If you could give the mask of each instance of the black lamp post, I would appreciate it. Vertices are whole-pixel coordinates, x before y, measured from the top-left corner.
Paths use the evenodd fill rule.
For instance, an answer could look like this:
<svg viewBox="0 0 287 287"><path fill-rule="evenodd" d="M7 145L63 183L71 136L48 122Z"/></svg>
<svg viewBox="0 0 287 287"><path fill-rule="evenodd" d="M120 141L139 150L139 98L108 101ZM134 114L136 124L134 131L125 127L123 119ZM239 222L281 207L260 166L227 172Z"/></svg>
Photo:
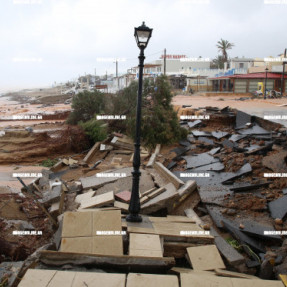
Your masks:
<svg viewBox="0 0 287 287"><path fill-rule="evenodd" d="M266 94L267 86L266 88L267 82L267 75L268 69L266 66L265 73L265 84L264 95L264 99L266 99Z"/></svg>
<svg viewBox="0 0 287 287"><path fill-rule="evenodd" d="M129 214L126 218L126 221L133 222L141 222L142 218L139 214L140 209L139 188L139 182L141 173L140 170L140 146L141 124L141 114L142 92L142 87L143 73L144 61L145 57L144 54L144 50L147 46L152 34L152 29L148 28L143 21L142 25L135 29L134 35L138 46L140 50L139 61L139 72L138 93L137 102L136 125L136 136L134 145L135 147L133 162L133 166L134 170L132 173L133 177L132 187L131 198L129 206Z"/></svg>

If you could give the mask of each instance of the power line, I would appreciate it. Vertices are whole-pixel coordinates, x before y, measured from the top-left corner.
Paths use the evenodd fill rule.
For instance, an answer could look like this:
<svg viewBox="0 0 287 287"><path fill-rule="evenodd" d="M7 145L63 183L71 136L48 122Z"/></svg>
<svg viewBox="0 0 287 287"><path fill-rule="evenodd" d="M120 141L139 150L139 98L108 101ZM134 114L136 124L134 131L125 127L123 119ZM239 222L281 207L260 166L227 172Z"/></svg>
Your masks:
<svg viewBox="0 0 287 287"><path fill-rule="evenodd" d="M163 53L163 50L161 50L152 54L147 55L145 56L146 58L160 53ZM126 61L132 60L136 60L139 58L137 57L135 58L126 58Z"/></svg>

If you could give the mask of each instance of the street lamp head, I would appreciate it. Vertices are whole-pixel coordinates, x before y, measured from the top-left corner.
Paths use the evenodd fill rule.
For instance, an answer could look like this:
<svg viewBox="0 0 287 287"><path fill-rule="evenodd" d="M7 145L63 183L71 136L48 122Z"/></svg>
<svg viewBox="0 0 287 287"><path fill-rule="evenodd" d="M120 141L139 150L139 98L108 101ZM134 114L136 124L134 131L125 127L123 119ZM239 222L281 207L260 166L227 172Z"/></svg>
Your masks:
<svg viewBox="0 0 287 287"><path fill-rule="evenodd" d="M137 43L137 45L140 49L144 49L147 47L150 37L151 39L152 31L153 29L148 28L145 24L145 22L143 22L143 24L135 29L134 35Z"/></svg>
<svg viewBox="0 0 287 287"><path fill-rule="evenodd" d="M265 70L267 72L269 70L267 66Z"/></svg>

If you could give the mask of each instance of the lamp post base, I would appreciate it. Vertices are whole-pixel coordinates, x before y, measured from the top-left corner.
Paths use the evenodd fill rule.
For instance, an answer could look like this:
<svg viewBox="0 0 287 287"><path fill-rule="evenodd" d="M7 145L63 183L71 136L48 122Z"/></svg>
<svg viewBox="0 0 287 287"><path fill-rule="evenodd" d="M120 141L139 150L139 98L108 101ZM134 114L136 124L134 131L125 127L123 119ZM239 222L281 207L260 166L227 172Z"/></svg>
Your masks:
<svg viewBox="0 0 287 287"><path fill-rule="evenodd" d="M136 214L128 214L130 215L126 216L126 221L131 222L142 222L142 217L140 215Z"/></svg>

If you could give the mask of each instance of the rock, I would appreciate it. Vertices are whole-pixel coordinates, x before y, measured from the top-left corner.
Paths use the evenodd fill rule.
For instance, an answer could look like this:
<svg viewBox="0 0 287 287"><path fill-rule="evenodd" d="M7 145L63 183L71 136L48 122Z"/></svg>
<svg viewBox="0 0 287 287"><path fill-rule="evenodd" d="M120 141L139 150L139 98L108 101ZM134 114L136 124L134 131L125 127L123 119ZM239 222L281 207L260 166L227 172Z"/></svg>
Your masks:
<svg viewBox="0 0 287 287"><path fill-rule="evenodd" d="M273 266L270 262L269 260L264 260L261 265L260 269L259 276L261 279L272 279L273 277Z"/></svg>
<svg viewBox="0 0 287 287"><path fill-rule="evenodd" d="M266 197L266 199L271 199L275 197L275 195L273 194L267 194Z"/></svg>
<svg viewBox="0 0 287 287"><path fill-rule="evenodd" d="M240 229L244 229L245 226L242 224L240 224L239 227Z"/></svg>
<svg viewBox="0 0 287 287"><path fill-rule="evenodd" d="M201 226L203 227L202 228L205 230L210 230L210 224L205 224Z"/></svg>
<svg viewBox="0 0 287 287"><path fill-rule="evenodd" d="M236 210L234 209L228 209L226 213L227 215L231 215L232 216L236 214Z"/></svg>
<svg viewBox="0 0 287 287"><path fill-rule="evenodd" d="M283 224L283 220L278 218L277 218L274 220L275 224L282 225Z"/></svg>
<svg viewBox="0 0 287 287"><path fill-rule="evenodd" d="M283 256L282 255L278 255L276 258L274 263L276 264L274 265L278 265L282 263L283 261Z"/></svg>
<svg viewBox="0 0 287 287"><path fill-rule="evenodd" d="M31 127L26 127L25 130L31 133L32 131L33 133L33 128Z"/></svg>
<svg viewBox="0 0 287 287"><path fill-rule="evenodd" d="M264 254L264 258L267 260L270 260L272 258L276 258L277 256L277 254L275 252L271 251L267 251L265 255Z"/></svg>
<svg viewBox="0 0 287 287"><path fill-rule="evenodd" d="M275 224L274 226L275 230L280 231L282 230L282 225Z"/></svg>

